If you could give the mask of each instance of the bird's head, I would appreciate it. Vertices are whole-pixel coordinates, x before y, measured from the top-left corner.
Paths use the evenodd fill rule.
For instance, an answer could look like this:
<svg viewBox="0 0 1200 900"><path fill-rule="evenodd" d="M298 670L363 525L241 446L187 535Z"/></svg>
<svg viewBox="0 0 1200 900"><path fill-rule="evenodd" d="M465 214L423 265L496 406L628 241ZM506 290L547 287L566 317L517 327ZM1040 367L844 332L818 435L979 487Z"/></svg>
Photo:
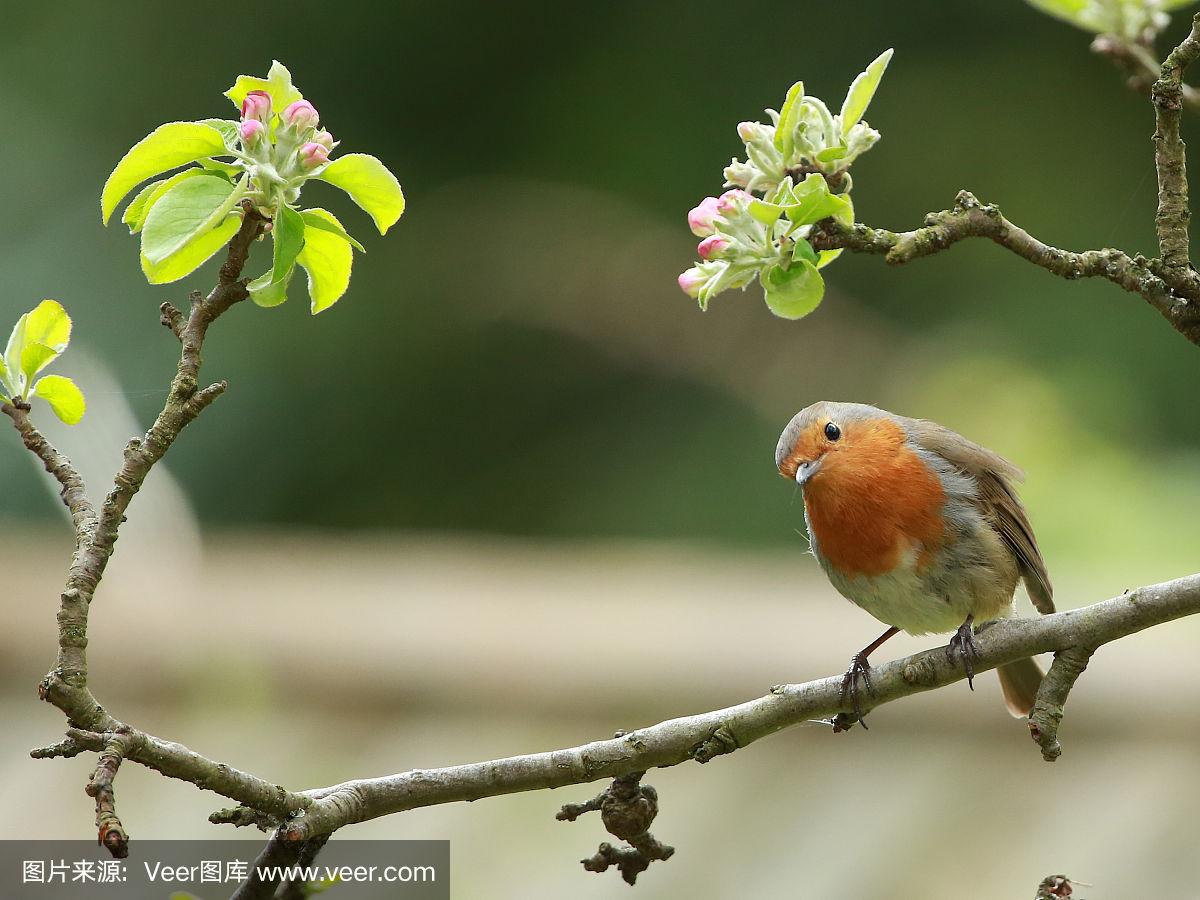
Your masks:
<svg viewBox="0 0 1200 900"><path fill-rule="evenodd" d="M906 435L903 421L893 414L865 404L820 401L797 413L783 431L776 448L776 466L781 475L808 489L821 485L832 485L846 478L865 478L894 459L904 446Z"/></svg>

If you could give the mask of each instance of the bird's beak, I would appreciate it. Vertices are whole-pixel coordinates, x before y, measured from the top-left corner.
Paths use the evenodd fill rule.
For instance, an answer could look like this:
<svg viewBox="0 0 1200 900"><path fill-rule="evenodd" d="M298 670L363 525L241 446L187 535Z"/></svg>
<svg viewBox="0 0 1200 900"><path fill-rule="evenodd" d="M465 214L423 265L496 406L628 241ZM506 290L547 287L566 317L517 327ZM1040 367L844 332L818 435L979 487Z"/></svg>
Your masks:
<svg viewBox="0 0 1200 900"><path fill-rule="evenodd" d="M821 465L822 456L815 459L801 462L797 467L795 477L795 481L801 486L805 485L817 472Z"/></svg>

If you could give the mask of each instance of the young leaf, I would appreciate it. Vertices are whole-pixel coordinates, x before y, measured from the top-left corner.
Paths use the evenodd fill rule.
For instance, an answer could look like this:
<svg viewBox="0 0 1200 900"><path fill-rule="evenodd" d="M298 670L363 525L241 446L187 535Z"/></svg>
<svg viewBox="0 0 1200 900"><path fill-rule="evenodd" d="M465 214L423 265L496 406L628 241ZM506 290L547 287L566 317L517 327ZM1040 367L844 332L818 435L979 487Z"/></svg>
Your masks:
<svg viewBox="0 0 1200 900"><path fill-rule="evenodd" d="M219 119L205 119L198 122L214 128L220 132L223 138L226 148L231 149L235 149L239 141L239 123L235 121Z"/></svg>
<svg viewBox="0 0 1200 900"><path fill-rule="evenodd" d="M850 131L862 118L876 90L893 54L893 50L889 48L881 54L861 73L853 81L849 89L841 110L842 131L843 136L848 135Z"/></svg>
<svg viewBox="0 0 1200 900"><path fill-rule="evenodd" d="M828 265L838 258L843 252L843 248L838 248L831 250L823 250L818 253L818 259L816 263L818 269L821 269Z"/></svg>
<svg viewBox="0 0 1200 900"><path fill-rule="evenodd" d="M12 331L4 354L6 374L13 391L19 393L28 385L31 378L64 350L70 341L71 321L64 308L55 300L45 299L36 307L19 318Z"/></svg>
<svg viewBox="0 0 1200 900"><path fill-rule="evenodd" d="M273 271L269 270L261 276L249 282L247 286L252 302L262 307L273 307L281 304L287 300L287 290L295 270L294 266L287 271L282 279L278 281L273 281Z"/></svg>
<svg viewBox="0 0 1200 900"><path fill-rule="evenodd" d="M221 223L236 201L237 189L225 179L211 176L189 178L178 183L163 194L146 216L142 234L141 252L151 264L159 263L178 251L190 241Z"/></svg>
<svg viewBox="0 0 1200 900"><path fill-rule="evenodd" d="M795 203L784 209L789 219L797 226L801 226L814 223L831 216L848 224L853 222L853 212L849 202L840 196L831 194L823 176L817 173L810 173L802 183L794 188Z"/></svg>
<svg viewBox="0 0 1200 900"><path fill-rule="evenodd" d="M312 313L317 314L332 305L347 291L351 273L353 251L349 243L337 234L317 229L306 230L305 245L297 257L297 263L306 270ZM340 221L323 209L316 208L306 211L313 215L324 218L341 228Z"/></svg>
<svg viewBox="0 0 1200 900"><path fill-rule="evenodd" d="M797 82L789 89L784 103L780 111L780 117L775 129L774 140L774 145L780 152L785 162L791 157L795 146L794 140L796 127L804 92L803 82Z"/></svg>
<svg viewBox="0 0 1200 900"><path fill-rule="evenodd" d="M0 402L6 399L10 399L19 393L18 387L10 375L6 364L2 356L0 359Z"/></svg>
<svg viewBox="0 0 1200 900"><path fill-rule="evenodd" d="M165 193L181 181L190 178L206 174L205 169L193 167L181 171L166 179L153 182L141 191L127 207L121 221L128 225L131 234L138 234L142 229L149 212L161 197Z"/></svg>
<svg viewBox="0 0 1200 900"><path fill-rule="evenodd" d="M29 392L29 397L39 396L47 402L58 418L68 425L75 425L80 421L87 409L83 394L71 379L57 375L47 375L40 379Z"/></svg>
<svg viewBox="0 0 1200 900"><path fill-rule="evenodd" d="M305 222L300 213L283 204L275 217L272 230L273 242L273 263L271 277L272 282L282 282L291 271L297 258L305 243Z"/></svg>
<svg viewBox="0 0 1200 900"><path fill-rule="evenodd" d="M1089 0L1027 0L1032 6L1050 15L1061 19L1081 27L1087 27L1080 14L1089 6Z"/></svg>
<svg viewBox="0 0 1200 900"><path fill-rule="evenodd" d="M224 94L240 109L247 93L256 90L264 90L272 96L272 106L275 113L280 113L290 104L303 98L301 92L293 86L290 71L277 60L272 63L267 78L243 75L238 76L234 85Z"/></svg>
<svg viewBox="0 0 1200 900"><path fill-rule="evenodd" d="M307 227L314 228L336 234L348 242L356 249L362 253L366 252L365 248L354 238L339 226L320 216L310 214L310 211L306 210L300 213Z"/></svg>
<svg viewBox="0 0 1200 900"><path fill-rule="evenodd" d="M820 304L824 291L823 278L812 263L805 259L793 263L788 270L777 264L765 269L760 277L767 305L776 316L792 320L799 319L812 312Z"/></svg>
<svg viewBox="0 0 1200 900"><path fill-rule="evenodd" d="M176 281L191 273L221 249L239 230L242 216L234 214L229 216L215 228L196 237L167 258L157 263L152 263L142 254L141 259L142 270L150 284L163 284Z"/></svg>
<svg viewBox="0 0 1200 900"><path fill-rule="evenodd" d="M750 201L748 210L752 217L761 223L768 226L772 225L784 211L786 207L776 203L771 203L755 198Z"/></svg>
<svg viewBox="0 0 1200 900"><path fill-rule="evenodd" d="M401 216L405 207L404 195L396 178L377 158L366 154L353 153L343 156L329 163L316 177L346 191L354 202L367 212L373 219L382 236Z"/></svg>
<svg viewBox="0 0 1200 900"><path fill-rule="evenodd" d="M807 260L809 262L819 266L819 258L812 246L805 238L797 238L793 250L792 257L793 261Z"/></svg>
<svg viewBox="0 0 1200 900"><path fill-rule="evenodd" d="M102 221L106 224L120 201L139 183L164 172L195 161L199 158L225 154L226 148L221 133L209 125L193 122L175 122L160 126L130 149L119 162L105 183L101 196Z"/></svg>
<svg viewBox="0 0 1200 900"><path fill-rule="evenodd" d="M211 158L204 158L197 160L198 165L210 174L218 175L232 182L245 171L242 167Z"/></svg>

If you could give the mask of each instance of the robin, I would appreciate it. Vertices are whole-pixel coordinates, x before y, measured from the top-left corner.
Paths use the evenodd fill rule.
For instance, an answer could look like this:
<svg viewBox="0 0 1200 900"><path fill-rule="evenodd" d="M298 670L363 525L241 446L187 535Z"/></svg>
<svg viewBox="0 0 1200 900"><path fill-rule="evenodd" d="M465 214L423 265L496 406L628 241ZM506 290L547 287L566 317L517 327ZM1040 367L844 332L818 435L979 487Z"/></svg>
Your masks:
<svg viewBox="0 0 1200 900"><path fill-rule="evenodd" d="M1051 583L1026 513L1013 485L1023 477L1021 471L1002 457L933 422L900 416L868 405L822 401L795 414L776 445L776 465L781 475L801 485L812 552L839 593L890 627L853 658L842 682L843 701L849 694L860 717L859 680L871 689L868 655L901 630L914 635L953 632L946 655L960 658L973 690L973 660L979 653L972 626L1010 615L1017 582L1023 580L1033 604L1043 614L1054 612ZM1007 707L1015 717L1028 716L1043 674L1032 658L999 667L998 671Z"/></svg>

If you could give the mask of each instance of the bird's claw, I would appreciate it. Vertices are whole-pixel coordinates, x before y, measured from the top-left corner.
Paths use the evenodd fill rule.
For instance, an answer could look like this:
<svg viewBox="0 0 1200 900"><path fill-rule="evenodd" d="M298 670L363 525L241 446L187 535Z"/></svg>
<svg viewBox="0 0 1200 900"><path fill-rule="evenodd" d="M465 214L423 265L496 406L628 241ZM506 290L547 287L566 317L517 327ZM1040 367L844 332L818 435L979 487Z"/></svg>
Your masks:
<svg viewBox="0 0 1200 900"><path fill-rule="evenodd" d="M852 659L850 665L842 678L840 692L840 700L844 703L849 699L852 705L853 713L865 730L866 726L863 714L860 699L859 681L861 680L870 696L874 696L875 691L870 678L871 668L865 653L857 653Z"/></svg>
<svg viewBox="0 0 1200 900"><path fill-rule="evenodd" d="M975 639L971 619L967 619L959 628L949 641L946 650L947 657L952 663L957 655L965 671L970 689L973 690L973 681L974 671L973 660L980 657L982 651Z"/></svg>

